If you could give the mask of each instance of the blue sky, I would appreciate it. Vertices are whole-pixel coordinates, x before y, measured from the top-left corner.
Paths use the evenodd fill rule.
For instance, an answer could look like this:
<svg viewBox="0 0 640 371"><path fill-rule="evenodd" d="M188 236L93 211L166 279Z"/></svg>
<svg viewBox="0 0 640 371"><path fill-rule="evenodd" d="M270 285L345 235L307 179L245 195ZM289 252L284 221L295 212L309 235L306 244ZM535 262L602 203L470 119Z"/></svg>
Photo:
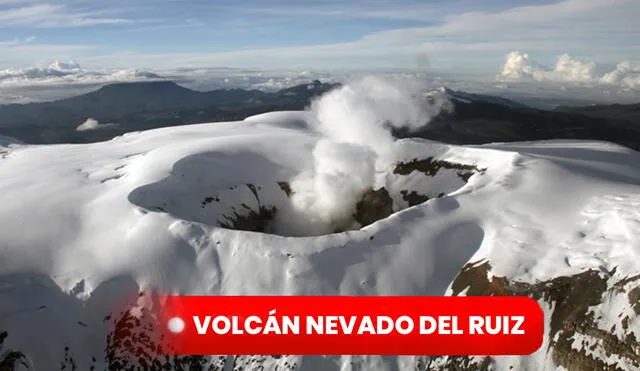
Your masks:
<svg viewBox="0 0 640 371"><path fill-rule="evenodd" d="M49 1L33 0L0 0L0 69L45 65L54 60L77 60L82 66L96 68L139 68L166 69L178 67L241 67L329 69L416 68L493 75L510 51L526 52L542 63L553 65L557 56L566 53L591 61L612 64L625 60L640 61L640 0L566 0L562 1L490 0L329 0L310 1L205 0L116 0L104 1L70 0Z"/></svg>

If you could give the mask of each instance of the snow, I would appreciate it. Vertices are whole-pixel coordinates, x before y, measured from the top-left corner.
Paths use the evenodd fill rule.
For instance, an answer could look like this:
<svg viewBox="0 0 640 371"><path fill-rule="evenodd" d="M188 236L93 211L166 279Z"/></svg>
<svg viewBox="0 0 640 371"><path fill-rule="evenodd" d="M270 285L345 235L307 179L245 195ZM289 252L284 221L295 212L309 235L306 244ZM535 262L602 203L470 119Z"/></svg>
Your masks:
<svg viewBox="0 0 640 371"><path fill-rule="evenodd" d="M410 187L423 191L448 187L447 195L410 208L396 196L393 207L400 211L363 229L318 236L291 237L219 228L215 222L229 207L251 199L251 192L241 186L254 183L268 202L283 204L287 202L275 183L289 180L313 165L312 149L321 137L308 128L308 112L279 112L252 117L244 121L174 127L129 134L98 144L35 146L0 143L0 328L9 332L5 346L23 351L37 370L61 362L67 345L79 369L88 369L93 355L102 363L106 326L104 316L136 295L139 289L152 288L169 293L217 295L444 295L459 269L468 262L489 259L494 273L530 283L593 268L615 273L620 278L640 273L640 153L613 144L598 142L556 141L468 146L456 146L409 138L394 142L389 156L396 162L429 157L487 168L465 183L445 173L421 182L417 172L401 178L388 167L376 168L376 185L385 185L393 192ZM352 361L364 369L410 369L421 357L300 357L295 361L304 369L350 369ZM547 351L541 351L529 357L497 359L497 369L508 369L508 365L551 369ZM199 202L215 193L221 200L220 205L202 208ZM629 324L638 333L638 320Z"/></svg>
<svg viewBox="0 0 640 371"><path fill-rule="evenodd" d="M576 332L574 336L574 341L571 347L576 350L581 350L585 351L587 355L599 358L605 360L606 364L611 367L612 366L624 371L632 371L638 369L635 367L626 365L624 359L614 354L608 354L602 350L601 344L589 337Z"/></svg>

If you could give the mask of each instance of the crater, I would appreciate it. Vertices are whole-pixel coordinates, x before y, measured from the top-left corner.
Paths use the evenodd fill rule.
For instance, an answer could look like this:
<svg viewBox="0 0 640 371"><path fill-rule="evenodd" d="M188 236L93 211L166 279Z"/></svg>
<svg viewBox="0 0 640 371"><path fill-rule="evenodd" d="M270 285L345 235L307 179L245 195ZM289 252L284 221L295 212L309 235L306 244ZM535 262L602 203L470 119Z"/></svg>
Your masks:
<svg viewBox="0 0 640 371"><path fill-rule="evenodd" d="M292 201L295 191L289 180L271 176L267 181L224 184L219 176L203 177L201 169L186 158L175 164L170 176L160 181L137 188L129 196L129 201L146 211L167 213L178 218L221 228L299 237L341 232L363 228L404 209L424 203L433 198L442 197L464 186L472 175L485 171L473 165L456 163L428 157L395 163L388 172L378 174L377 186L362 191L349 219L322 229L300 229L300 213L295 213ZM283 171L275 171L276 164L264 163L267 167L272 166L275 175ZM251 176L245 175L244 180Z"/></svg>

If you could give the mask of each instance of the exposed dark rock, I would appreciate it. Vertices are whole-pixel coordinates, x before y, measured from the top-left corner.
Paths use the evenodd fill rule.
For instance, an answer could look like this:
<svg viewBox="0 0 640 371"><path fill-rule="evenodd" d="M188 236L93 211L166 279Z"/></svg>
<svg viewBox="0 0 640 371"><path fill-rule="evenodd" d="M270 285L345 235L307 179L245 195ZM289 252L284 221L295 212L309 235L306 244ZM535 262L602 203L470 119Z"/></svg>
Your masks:
<svg viewBox="0 0 640 371"><path fill-rule="evenodd" d="M275 217L277 211L276 207L270 207L260 206L257 212L254 210L247 207L249 211L244 215L234 211L232 216L224 216L224 221L218 221L218 225L221 227L230 229L247 231L262 232L267 232L271 224Z"/></svg>
<svg viewBox="0 0 640 371"><path fill-rule="evenodd" d="M378 220L388 217L393 213L393 202L387 190L383 187L375 191L371 189L364 193L360 201L356 205L356 213L354 217L356 221L362 225L363 227L371 224Z"/></svg>
<svg viewBox="0 0 640 371"><path fill-rule="evenodd" d="M0 371L13 371L16 367L20 363L26 367L28 367L25 356L22 352L11 350L4 350L4 342L8 336L8 331L0 331Z"/></svg>
<svg viewBox="0 0 640 371"><path fill-rule="evenodd" d="M628 294L627 294L629 302L637 315L640 315L640 286L638 286L628 291ZM624 279L616 283L614 287L620 292L624 292L625 286L629 284L640 280L640 274Z"/></svg>
<svg viewBox="0 0 640 371"><path fill-rule="evenodd" d="M493 362L490 357L484 357L480 363L477 363L473 358L465 356L453 356L444 358L438 360L439 357L433 357L432 362L436 360L443 361L438 363L436 367L430 365L426 367L426 370L441 370L464 371L489 371Z"/></svg>
<svg viewBox="0 0 640 371"><path fill-rule="evenodd" d="M640 274L633 276L625 278L626 279L621 280L615 284L615 287L620 290L622 291L626 285L633 282L640 281Z"/></svg>
<svg viewBox="0 0 640 371"><path fill-rule="evenodd" d="M291 196L292 192L290 185L288 182L279 182L277 183L283 192L289 197Z"/></svg>
<svg viewBox="0 0 640 371"><path fill-rule="evenodd" d="M457 175L466 183L468 182L470 178L474 173L473 171L469 171L465 172L461 171L462 172L457 172Z"/></svg>
<svg viewBox="0 0 640 371"><path fill-rule="evenodd" d="M628 294L629 303L631 304L633 308L635 313L640 316L640 286L638 286L631 290Z"/></svg>
<svg viewBox="0 0 640 371"><path fill-rule="evenodd" d="M597 346L601 346L606 354L614 354L629 361L637 367L640 367L640 344L631 333L622 340L610 331L603 330L598 327L590 308L601 304L604 296L619 290L629 283L629 279L621 280L608 289L608 277L603 277L599 271L590 270L571 276L562 276L534 284L507 280L506 277L492 276L490 279L488 274L491 268L487 261L481 264L473 263L465 265L452 284L453 295L457 295L467 288L466 296L510 296L519 295L531 297L543 304L553 308L548 337L552 340L550 345L553 361L569 370L620 370L614 362L610 363L590 355L583 349L577 350L572 348L574 333L583 334L598 341ZM629 292L630 299L635 289Z"/></svg>
<svg viewBox="0 0 640 371"><path fill-rule="evenodd" d="M105 353L108 370L118 371L123 370L223 370L224 367L214 368L212 362L217 362L206 356L165 356L166 350L162 344L162 339L158 332L160 325L157 321L157 313L153 313L149 308L140 308L140 316L134 316L129 309L114 315L113 329L107 336L107 342ZM144 296L145 292L140 294Z"/></svg>
<svg viewBox="0 0 640 371"><path fill-rule="evenodd" d="M258 207L257 211L252 208L245 203L243 203L239 206L246 210L246 213L240 213L232 206L232 215L223 215L223 220L218 222L219 227L237 230L260 232L271 232L269 229L275 217L277 210L276 206L266 206L261 204L260 198L258 192L258 188L252 184L245 184L254 196L258 204ZM229 189L233 189L236 187L232 187Z"/></svg>
<svg viewBox="0 0 640 371"><path fill-rule="evenodd" d="M246 184L246 185L253 194L254 196L258 201L259 203L259 198L257 190L255 185L248 183L250 184Z"/></svg>
<svg viewBox="0 0 640 371"><path fill-rule="evenodd" d="M105 351L108 370L137 370L179 370L202 371L249 370L266 370L264 363L274 359L278 360L287 357L282 355L266 356L202 355L178 356L166 356L167 349L163 342L162 336L158 330L161 325L158 321L157 307L148 307L138 308L139 315L133 316L130 309L113 314L112 329L107 336L107 345ZM284 367L277 368L281 370L297 370L297 364L284 361ZM157 300L151 296L151 301Z"/></svg>
<svg viewBox="0 0 640 371"><path fill-rule="evenodd" d="M64 349L64 357L62 363L61 361L60 370L66 370L75 371L77 370L77 366L75 361L73 357L70 352L70 350L68 346L67 345Z"/></svg>
<svg viewBox="0 0 640 371"><path fill-rule="evenodd" d="M429 200L429 197L425 195L420 194L415 191L402 190L401 192L400 192L404 200L408 203L410 207L413 206L423 203Z"/></svg>
<svg viewBox="0 0 640 371"><path fill-rule="evenodd" d="M219 202L220 201L219 197L215 196L208 196L202 201L201 206L203 209L207 205L215 201L215 202Z"/></svg>
<svg viewBox="0 0 640 371"><path fill-rule="evenodd" d="M397 164L393 172L395 174L404 175L408 175L415 171L421 172L428 176L434 176L442 169L453 169L458 170L457 175L466 183L471 176L477 172L485 171L487 169L481 169L476 166L449 162L442 160L436 160L432 157L420 160L414 159L408 162L401 162Z"/></svg>

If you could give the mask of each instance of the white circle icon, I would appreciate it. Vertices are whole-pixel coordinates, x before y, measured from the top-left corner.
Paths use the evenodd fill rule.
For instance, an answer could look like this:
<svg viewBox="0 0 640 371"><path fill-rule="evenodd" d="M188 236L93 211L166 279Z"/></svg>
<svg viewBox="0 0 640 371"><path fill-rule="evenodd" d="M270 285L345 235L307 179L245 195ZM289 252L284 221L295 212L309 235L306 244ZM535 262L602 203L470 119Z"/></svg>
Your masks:
<svg viewBox="0 0 640 371"><path fill-rule="evenodd" d="M175 333L175 334L180 333L184 330L185 326L185 322L180 318L178 317L174 317L169 320L167 325L170 332Z"/></svg>

